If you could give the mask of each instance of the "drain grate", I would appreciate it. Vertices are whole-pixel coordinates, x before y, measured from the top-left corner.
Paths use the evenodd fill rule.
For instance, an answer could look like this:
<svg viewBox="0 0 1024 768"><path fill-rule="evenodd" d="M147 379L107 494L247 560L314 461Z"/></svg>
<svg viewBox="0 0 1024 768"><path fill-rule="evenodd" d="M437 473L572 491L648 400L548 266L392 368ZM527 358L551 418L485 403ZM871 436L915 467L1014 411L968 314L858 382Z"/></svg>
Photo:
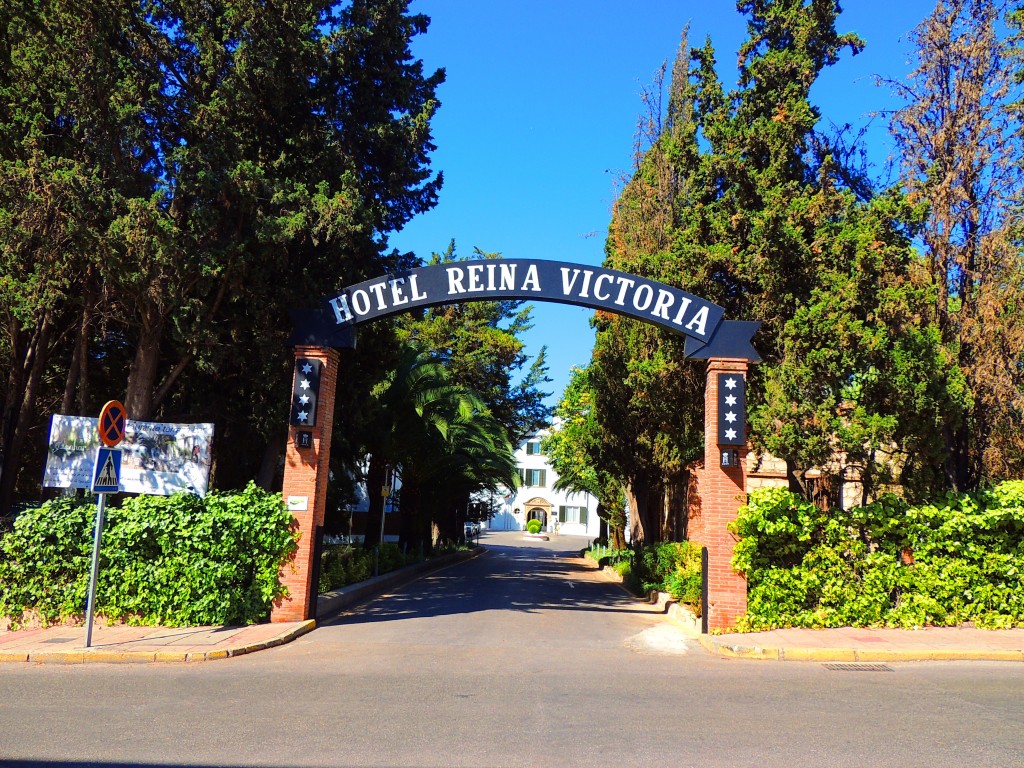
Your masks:
<svg viewBox="0 0 1024 768"><path fill-rule="evenodd" d="M873 663L829 663L822 666L831 671L892 672L896 671L893 668L885 664Z"/></svg>

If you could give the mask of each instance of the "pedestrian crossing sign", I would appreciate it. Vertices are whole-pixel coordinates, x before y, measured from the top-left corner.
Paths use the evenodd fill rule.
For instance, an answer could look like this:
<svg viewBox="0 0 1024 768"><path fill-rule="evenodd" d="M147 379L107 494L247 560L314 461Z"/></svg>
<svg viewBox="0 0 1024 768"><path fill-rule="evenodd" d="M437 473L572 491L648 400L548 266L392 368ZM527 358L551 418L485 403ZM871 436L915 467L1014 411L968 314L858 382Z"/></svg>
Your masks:
<svg viewBox="0 0 1024 768"><path fill-rule="evenodd" d="M120 490L119 485L122 453L120 449L100 447L97 453L92 485L92 492L97 493L116 493Z"/></svg>

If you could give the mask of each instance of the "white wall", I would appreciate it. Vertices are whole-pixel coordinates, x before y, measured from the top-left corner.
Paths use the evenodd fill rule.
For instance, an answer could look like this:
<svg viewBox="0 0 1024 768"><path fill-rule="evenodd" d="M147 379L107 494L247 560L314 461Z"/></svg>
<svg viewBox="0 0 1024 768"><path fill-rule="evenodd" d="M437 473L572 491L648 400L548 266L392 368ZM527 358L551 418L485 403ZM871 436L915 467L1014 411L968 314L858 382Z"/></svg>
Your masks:
<svg viewBox="0 0 1024 768"><path fill-rule="evenodd" d="M538 442L548 434L548 430L543 430L522 443L515 452L517 466L523 470L542 470L544 474L543 485L531 486L521 486L506 497L499 512L490 519L488 527L495 530L524 530L529 509L528 502L536 498L541 499L551 506L547 531L573 535L595 537L599 536L600 522L596 514L597 500L589 494L570 494L552 489L559 475L548 465L547 457L542 454L527 454L527 442ZM586 524L575 522L559 523L559 509L563 507L583 507L587 509Z"/></svg>

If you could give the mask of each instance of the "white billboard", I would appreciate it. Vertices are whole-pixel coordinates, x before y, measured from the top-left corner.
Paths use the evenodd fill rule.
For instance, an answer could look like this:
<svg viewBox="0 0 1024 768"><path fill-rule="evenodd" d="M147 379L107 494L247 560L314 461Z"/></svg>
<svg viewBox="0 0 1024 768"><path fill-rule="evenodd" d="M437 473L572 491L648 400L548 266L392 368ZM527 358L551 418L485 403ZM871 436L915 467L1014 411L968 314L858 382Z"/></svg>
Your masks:
<svg viewBox="0 0 1024 768"><path fill-rule="evenodd" d="M120 485L122 492L157 495L169 495L184 490L204 497L208 489L213 431L213 424L177 424L144 422L127 420L125 437L118 447L122 450ZM60 415L54 415L52 419L43 487L90 488L95 459L100 443L97 418Z"/></svg>

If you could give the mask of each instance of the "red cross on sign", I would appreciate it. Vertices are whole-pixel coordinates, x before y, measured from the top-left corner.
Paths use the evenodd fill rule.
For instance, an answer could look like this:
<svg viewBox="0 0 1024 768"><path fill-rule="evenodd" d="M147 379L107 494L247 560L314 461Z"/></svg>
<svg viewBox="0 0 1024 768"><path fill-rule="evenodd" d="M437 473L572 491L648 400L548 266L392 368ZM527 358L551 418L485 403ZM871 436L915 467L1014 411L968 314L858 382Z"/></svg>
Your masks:
<svg viewBox="0 0 1024 768"><path fill-rule="evenodd" d="M106 403L100 412L98 425L100 440L106 447L115 447L124 439L127 414L125 407L121 402L113 400Z"/></svg>

